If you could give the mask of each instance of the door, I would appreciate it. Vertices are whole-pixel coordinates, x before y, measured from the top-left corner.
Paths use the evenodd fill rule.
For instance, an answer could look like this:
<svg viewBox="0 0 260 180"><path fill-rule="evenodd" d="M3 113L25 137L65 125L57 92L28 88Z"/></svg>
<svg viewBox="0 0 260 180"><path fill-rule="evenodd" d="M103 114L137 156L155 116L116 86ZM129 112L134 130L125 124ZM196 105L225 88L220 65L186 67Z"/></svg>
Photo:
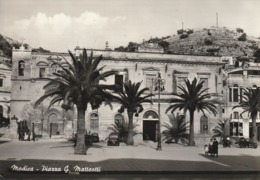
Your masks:
<svg viewBox="0 0 260 180"><path fill-rule="evenodd" d="M157 127L158 121L154 121L144 120L143 123L143 140L150 140L156 142L157 140L156 136L157 132L155 131L157 131Z"/></svg>
<svg viewBox="0 0 260 180"><path fill-rule="evenodd" d="M51 135L55 135L59 134L58 129L58 124L56 123L52 123L50 124L51 126L50 130L51 128L51 133L50 131Z"/></svg>

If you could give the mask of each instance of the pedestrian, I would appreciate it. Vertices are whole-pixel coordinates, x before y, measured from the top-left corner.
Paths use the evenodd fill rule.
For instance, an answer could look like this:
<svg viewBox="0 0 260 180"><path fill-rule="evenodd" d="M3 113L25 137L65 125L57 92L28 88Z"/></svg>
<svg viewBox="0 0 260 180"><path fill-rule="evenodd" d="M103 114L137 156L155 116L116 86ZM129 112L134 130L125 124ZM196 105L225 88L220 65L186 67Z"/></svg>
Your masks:
<svg viewBox="0 0 260 180"><path fill-rule="evenodd" d="M211 137L209 144L208 148L209 148L208 154L209 153L212 158L213 156L213 139Z"/></svg>
<svg viewBox="0 0 260 180"><path fill-rule="evenodd" d="M213 145L212 147L213 151L215 157L218 157L218 140L217 142L216 138L214 138Z"/></svg>
<svg viewBox="0 0 260 180"><path fill-rule="evenodd" d="M208 155L209 151L209 149L208 145L204 145L205 155Z"/></svg>

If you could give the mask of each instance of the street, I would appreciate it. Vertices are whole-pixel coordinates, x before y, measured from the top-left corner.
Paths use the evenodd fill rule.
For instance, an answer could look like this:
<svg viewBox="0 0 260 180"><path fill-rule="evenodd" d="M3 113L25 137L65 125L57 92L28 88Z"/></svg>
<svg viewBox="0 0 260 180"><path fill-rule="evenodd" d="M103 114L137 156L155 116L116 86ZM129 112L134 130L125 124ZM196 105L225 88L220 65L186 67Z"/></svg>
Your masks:
<svg viewBox="0 0 260 180"><path fill-rule="evenodd" d="M1 163L0 168L0 172L3 177L10 177L18 175L35 176L40 175L40 177L44 176L61 174L64 175L94 175L121 174L136 174L173 175L182 175L187 173L196 175L201 174L209 176L227 174L235 176L258 176L260 171L260 154L259 149L245 148L239 148L234 146L230 148L219 147L219 158L214 158L204 155L203 145L192 147L185 146L177 144L162 144L163 151L156 151L156 143L150 142L144 143L137 146L108 146L103 142L98 143L88 148L87 155L74 155L73 143L64 139L57 139L53 140L45 139L41 139L37 141L15 141L6 142L2 141L0 144L0 159Z"/></svg>

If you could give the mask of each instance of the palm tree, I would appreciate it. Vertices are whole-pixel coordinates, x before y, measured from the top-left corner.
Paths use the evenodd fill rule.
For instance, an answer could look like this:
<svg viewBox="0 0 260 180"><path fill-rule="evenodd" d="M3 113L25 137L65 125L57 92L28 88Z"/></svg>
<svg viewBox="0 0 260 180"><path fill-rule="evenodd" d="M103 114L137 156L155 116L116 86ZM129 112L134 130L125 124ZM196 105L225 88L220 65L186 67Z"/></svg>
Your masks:
<svg viewBox="0 0 260 180"><path fill-rule="evenodd" d="M74 153L77 154L86 154L85 137L86 130L85 127L85 112L87 109L87 105L91 104L92 109L96 109L104 102L109 104L113 96L107 90L114 90L116 86L110 85L103 85L98 83L102 80L105 80L106 77L113 75L117 73L116 71L112 71L100 72L105 67L97 68L102 59L102 55L94 59L93 56L93 51L88 58L86 49L83 49L83 53L78 59L69 51L70 56L72 60L72 63L70 63L64 58L66 65L70 68L66 68L58 62L52 62L63 70L56 73L52 73L57 77L53 79L48 79L49 81L44 87L45 91L44 95L36 101L35 106L39 105L41 102L47 98L51 98L49 107L54 104L58 102L63 101L62 108L66 110L72 109L74 105L76 105L77 111L77 141Z"/></svg>
<svg viewBox="0 0 260 180"><path fill-rule="evenodd" d="M117 88L116 95L117 93L116 99L121 105L120 109L117 111L120 113L124 112L125 109L127 109L128 119L129 122L128 127L128 131L127 144L132 146L134 142L133 137L134 132L133 131L133 115L138 116L138 114L142 112L143 108L142 103L151 103L152 105L152 101L149 97L154 96L151 94L144 95L144 92L149 90L149 88L144 88L140 90L139 90L141 83L142 82L132 83L130 79L129 81L126 82L122 84L123 88Z"/></svg>
<svg viewBox="0 0 260 180"><path fill-rule="evenodd" d="M213 137L221 137L221 142L225 137L226 139L226 125L228 121L229 123L229 119L222 119L224 120L219 120L218 125L212 130L214 134Z"/></svg>
<svg viewBox="0 0 260 180"><path fill-rule="evenodd" d="M216 107L211 100L210 101L211 96L210 94L205 92L209 89L207 88L203 89L203 85L204 81L198 82L196 78L194 78L192 82L192 83L187 79L186 78L185 83L186 87L180 86L177 87L182 91L178 94L176 93L172 93L172 94L177 97L172 98L170 102L171 104L166 110L166 114L170 109L172 113L173 112L177 109L182 110L184 110L184 113L186 113L188 109L190 117L190 122L189 135L190 135L189 139L189 143L190 147L195 145L194 136L194 114L195 110L200 111L202 111L205 116L205 111L212 113L216 116L217 112Z"/></svg>
<svg viewBox="0 0 260 180"><path fill-rule="evenodd" d="M164 137L163 140L163 141L166 140L166 142L172 142L173 138L175 140L175 144L176 142L177 144L180 139L182 143L187 143L189 139L189 135L187 132L188 128L189 128L187 124L190 122L185 122L184 116L179 116L177 113L176 117L174 113L171 114L168 114L168 116L170 120L170 124L166 123L165 122L162 126L166 128L162 133Z"/></svg>
<svg viewBox="0 0 260 180"><path fill-rule="evenodd" d="M111 133L115 133L118 134L119 138L121 142L125 142L125 143L127 142L127 138L129 130L129 125L128 121L127 121L123 119L121 120L116 120L115 124L111 124L110 128L109 126L108 129L109 130L113 132ZM134 129L138 126L135 122L133 125L133 136L137 134L137 131Z"/></svg>
<svg viewBox="0 0 260 180"><path fill-rule="evenodd" d="M258 112L260 109L260 88L258 87L255 89L247 88L243 90L242 100L240 101L239 105L233 107L233 109L240 107L244 110L241 114L248 112L249 115L252 120L252 136L253 142L257 143L256 134L256 120Z"/></svg>

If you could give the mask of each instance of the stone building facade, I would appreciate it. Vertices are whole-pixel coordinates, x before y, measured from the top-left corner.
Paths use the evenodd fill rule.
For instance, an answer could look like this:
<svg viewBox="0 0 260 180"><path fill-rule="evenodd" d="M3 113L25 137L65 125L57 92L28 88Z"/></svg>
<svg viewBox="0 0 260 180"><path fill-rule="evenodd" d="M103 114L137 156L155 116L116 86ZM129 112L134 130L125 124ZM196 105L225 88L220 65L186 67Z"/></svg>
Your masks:
<svg viewBox="0 0 260 180"><path fill-rule="evenodd" d="M10 106L11 88L11 70L10 59L6 57L2 54L0 54L0 118L4 118L5 120L1 119L1 123L7 123L6 121L9 117L10 110ZM2 124L1 126L5 126L6 125Z"/></svg>
<svg viewBox="0 0 260 180"><path fill-rule="evenodd" d="M242 108L237 108L233 109L234 106L238 105L242 98L243 92L243 88L255 88L260 86L260 67L258 63L254 63L249 61L245 62L241 62L235 58L228 57L230 58L226 58L227 62L224 73L223 79L226 85L224 86L223 91L224 97L226 100L223 106L223 117L229 120L227 127L227 131L231 137L252 137L252 121L247 112L242 114L243 110ZM257 136L258 142L260 139L260 114L259 114L256 121L257 125Z"/></svg>
<svg viewBox="0 0 260 180"><path fill-rule="evenodd" d="M161 78L165 80L164 91L161 92L160 101L161 106L160 111L161 123L169 123L169 118L165 112L169 105L169 100L172 96L171 93L178 91L177 86L183 84L185 78L192 80L195 76L198 80L204 80L204 88L210 88L207 92L212 94L212 98L216 100L216 104L218 108L218 113L215 118L211 113L205 116L201 113L195 112L195 133L198 138L212 137L212 129L216 126L218 119L222 119L222 92L223 88L222 79L222 71L223 63L221 57L179 55L165 54L160 52L154 53L147 52L147 48L145 52L120 52L100 50L94 50L94 56L103 54L103 61L101 61L100 66L106 65L103 71L110 70L117 70L120 74L108 78L105 84L115 84L129 79L135 82L142 81L141 88L147 87L156 94L152 99L154 105L144 104L144 110L138 117L134 117L134 122L138 124L137 131L143 134L139 137L143 140L151 140L156 141L158 122L158 92L155 92L153 83L160 72ZM44 77L53 78L52 73L60 70L49 60L55 60L62 63L65 57L70 62L70 57L68 53L41 53L31 52L31 49L13 49L12 84L11 107L11 116L17 117L17 120L11 120L11 137L17 137L17 122L26 122L30 130L34 128L35 133L39 136L48 137L60 136L71 137L77 126L76 111L70 111L66 112L60 108L60 104L48 108L48 100L36 108L33 107L34 102L44 93L43 87L47 82ZM120 106L119 104L113 103L113 109L107 106L102 106L96 110L92 110L90 106L87 108L86 117L86 126L87 132L98 133L101 140L104 140L110 133L107 128L113 124L116 119L127 119L127 113L120 114L117 112ZM185 117L187 122L189 119L189 114L183 114L183 112L174 112L174 113ZM80 55L81 49L75 49L75 54Z"/></svg>

